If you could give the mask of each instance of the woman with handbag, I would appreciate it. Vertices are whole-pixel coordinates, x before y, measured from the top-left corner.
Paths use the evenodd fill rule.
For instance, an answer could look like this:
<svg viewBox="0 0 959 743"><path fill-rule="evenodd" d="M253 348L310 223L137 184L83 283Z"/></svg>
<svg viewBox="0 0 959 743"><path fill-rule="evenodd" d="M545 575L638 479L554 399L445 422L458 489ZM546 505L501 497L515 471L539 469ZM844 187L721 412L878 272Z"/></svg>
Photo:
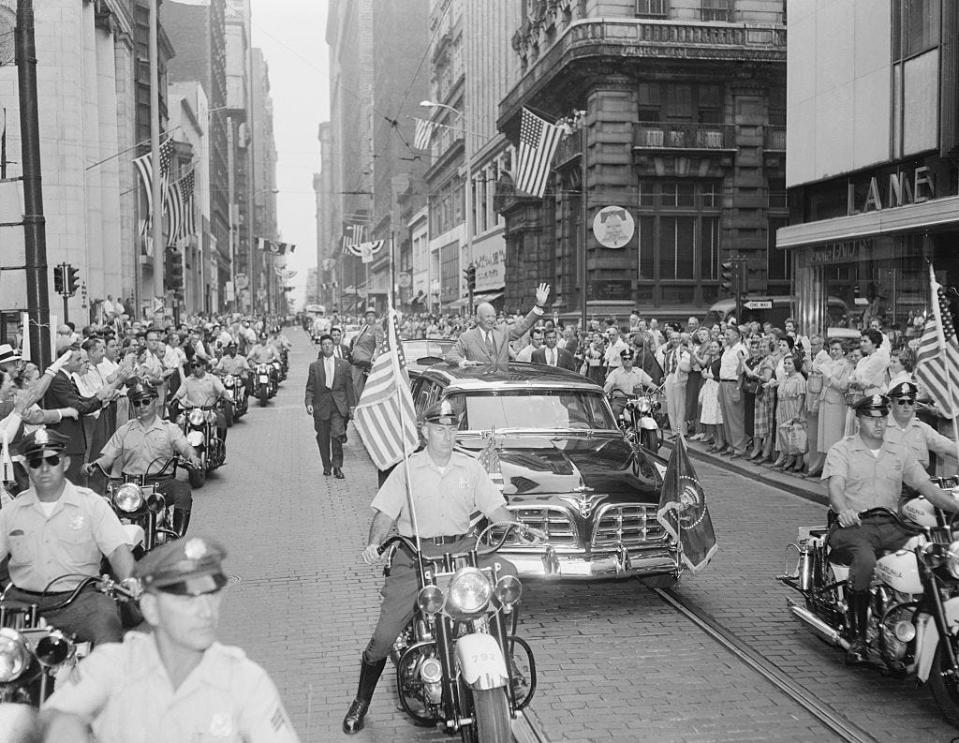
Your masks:
<svg viewBox="0 0 959 743"><path fill-rule="evenodd" d="M780 448L783 454L781 463L777 462L773 466L784 471L801 471L803 464L803 455L805 451L805 439L802 443L802 451L794 444L790 447L787 433L796 423L805 421L805 408L806 382L796 365L795 357L787 354L783 359L784 379L778 384L776 416L777 429L785 440Z"/></svg>

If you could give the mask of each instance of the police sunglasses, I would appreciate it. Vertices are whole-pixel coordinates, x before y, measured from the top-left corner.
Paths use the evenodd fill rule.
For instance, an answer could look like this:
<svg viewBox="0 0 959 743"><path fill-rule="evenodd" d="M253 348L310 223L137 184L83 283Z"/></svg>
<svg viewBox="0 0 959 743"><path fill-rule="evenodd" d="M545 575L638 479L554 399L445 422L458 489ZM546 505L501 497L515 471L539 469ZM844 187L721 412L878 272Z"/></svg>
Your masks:
<svg viewBox="0 0 959 743"><path fill-rule="evenodd" d="M895 403L900 406L913 406L916 404L915 400L910 399L906 398L901 398L896 400L895 399Z"/></svg>
<svg viewBox="0 0 959 743"><path fill-rule="evenodd" d="M131 400L130 403L133 407L138 407L145 406L153 402L156 398L143 398L145 399Z"/></svg>
<svg viewBox="0 0 959 743"><path fill-rule="evenodd" d="M58 455L49 455L45 457L30 458L28 461L28 466L32 469L39 469L43 464L45 462L52 467L59 465L61 461L61 457Z"/></svg>

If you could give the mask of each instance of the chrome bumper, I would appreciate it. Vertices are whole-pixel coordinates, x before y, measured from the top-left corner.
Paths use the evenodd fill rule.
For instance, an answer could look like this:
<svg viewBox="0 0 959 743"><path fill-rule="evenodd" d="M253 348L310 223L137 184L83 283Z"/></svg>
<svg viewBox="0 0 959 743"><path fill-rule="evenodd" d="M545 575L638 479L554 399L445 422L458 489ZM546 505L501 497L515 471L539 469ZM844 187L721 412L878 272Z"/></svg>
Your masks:
<svg viewBox="0 0 959 743"><path fill-rule="evenodd" d="M556 579L585 580L663 575L678 575L680 568L678 553L674 549L662 548L610 551L588 553L584 550L570 551L561 551L548 547L531 550L512 550L508 547L502 549L496 554L506 559L516 567L519 577L534 579Z"/></svg>

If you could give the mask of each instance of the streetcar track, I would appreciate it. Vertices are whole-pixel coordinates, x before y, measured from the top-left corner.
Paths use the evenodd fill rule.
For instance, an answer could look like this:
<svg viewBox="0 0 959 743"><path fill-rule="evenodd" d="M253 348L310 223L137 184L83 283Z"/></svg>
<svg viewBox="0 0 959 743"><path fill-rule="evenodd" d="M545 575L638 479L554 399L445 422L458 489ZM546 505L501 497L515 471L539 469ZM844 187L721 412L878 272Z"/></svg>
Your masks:
<svg viewBox="0 0 959 743"><path fill-rule="evenodd" d="M830 707L824 704L732 633L692 603L670 590L652 588L654 592L666 603L693 623L712 639L724 647L743 663L762 676L780 691L817 719L821 724L832 732L841 740L851 743L876 743L876 739L865 730L838 714Z"/></svg>

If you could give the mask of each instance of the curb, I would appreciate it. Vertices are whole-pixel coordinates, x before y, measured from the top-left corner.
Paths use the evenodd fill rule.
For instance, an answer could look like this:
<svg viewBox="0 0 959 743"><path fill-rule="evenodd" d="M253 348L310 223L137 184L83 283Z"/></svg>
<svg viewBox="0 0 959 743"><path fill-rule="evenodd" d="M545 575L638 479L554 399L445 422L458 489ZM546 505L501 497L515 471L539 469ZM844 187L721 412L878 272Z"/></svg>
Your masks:
<svg viewBox="0 0 959 743"><path fill-rule="evenodd" d="M829 500L824 484L815 485L811 483L821 483L821 480L807 480L774 471L760 465L755 465L740 459L732 460L706 452L698 442L687 442L687 449L691 457L772 487L785 491L804 499L828 507ZM661 449L672 453L672 442L664 441Z"/></svg>

